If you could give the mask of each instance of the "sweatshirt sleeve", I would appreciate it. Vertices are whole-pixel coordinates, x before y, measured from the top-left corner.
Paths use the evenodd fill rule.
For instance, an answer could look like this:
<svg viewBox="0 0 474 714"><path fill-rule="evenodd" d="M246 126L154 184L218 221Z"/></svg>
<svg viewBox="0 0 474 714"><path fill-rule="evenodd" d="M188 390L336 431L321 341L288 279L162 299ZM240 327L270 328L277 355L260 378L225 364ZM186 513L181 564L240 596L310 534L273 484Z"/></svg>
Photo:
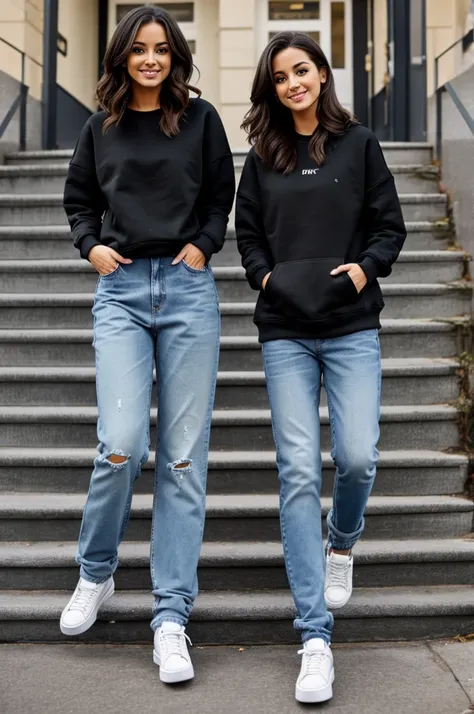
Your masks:
<svg viewBox="0 0 474 714"><path fill-rule="evenodd" d="M209 262L213 253L219 252L224 244L229 214L231 213L235 192L235 175L232 155L222 122L216 110L212 108L207 117L203 147L203 163L202 186L199 196L198 212L201 226L196 238L191 242L201 250Z"/></svg>
<svg viewBox="0 0 474 714"><path fill-rule="evenodd" d="M387 166L379 143L373 133L367 142L365 156L365 192L363 212L364 226L367 236L366 248L361 254L358 261L366 276L369 283L379 277L386 277L391 274L392 265L397 259L406 238L406 232L402 212L393 177Z"/></svg>
<svg viewBox="0 0 474 714"><path fill-rule="evenodd" d="M63 204L70 225L75 247L79 249L81 257L86 259L92 247L100 244L100 234L102 222L102 216L107 207L105 199L99 185L96 173L92 132L88 121L82 130L69 166L64 193Z"/></svg>
<svg viewBox="0 0 474 714"><path fill-rule="evenodd" d="M273 263L269 246L264 233L260 200L260 191L253 153L251 150L246 159L237 193L236 210L236 228L237 246L242 258L242 264L246 272L246 277L251 287L256 290L261 290L264 277L271 271Z"/></svg>

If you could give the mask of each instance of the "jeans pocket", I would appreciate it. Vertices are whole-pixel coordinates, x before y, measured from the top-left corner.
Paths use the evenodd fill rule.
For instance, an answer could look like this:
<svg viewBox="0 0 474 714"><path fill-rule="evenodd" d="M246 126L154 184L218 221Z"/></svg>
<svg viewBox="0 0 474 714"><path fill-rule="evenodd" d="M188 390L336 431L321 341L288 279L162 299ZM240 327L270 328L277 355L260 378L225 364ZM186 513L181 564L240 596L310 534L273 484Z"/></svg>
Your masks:
<svg viewBox="0 0 474 714"><path fill-rule="evenodd" d="M116 277L121 271L121 267L120 262L115 269L109 273L105 274L100 274L99 272L99 280L107 280Z"/></svg>
<svg viewBox="0 0 474 714"><path fill-rule="evenodd" d="M188 272L196 274L202 274L207 272L207 264L206 264L201 268L194 268L188 264L186 262L183 258L180 262L180 263Z"/></svg>

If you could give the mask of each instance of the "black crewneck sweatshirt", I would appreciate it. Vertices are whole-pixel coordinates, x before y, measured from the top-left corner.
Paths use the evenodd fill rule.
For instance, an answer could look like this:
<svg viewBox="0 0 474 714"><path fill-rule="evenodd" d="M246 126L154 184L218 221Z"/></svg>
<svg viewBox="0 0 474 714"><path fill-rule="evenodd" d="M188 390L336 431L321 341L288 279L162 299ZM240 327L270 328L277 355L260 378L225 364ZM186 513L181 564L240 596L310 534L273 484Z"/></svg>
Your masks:
<svg viewBox="0 0 474 714"><path fill-rule="evenodd" d="M146 112L127 110L121 123L103 132L103 124L107 116L104 111L91 116L82 129L69 169L64 192L64 206L70 224L75 246L79 249L82 257L86 259L93 245L103 244L113 248L125 257L155 257L175 255L188 243L192 243L202 250L207 260L223 246L228 218L234 200L235 182L232 156L224 129L218 113L209 102L192 98L180 123L180 135L169 138L160 129L161 110Z"/></svg>
<svg viewBox="0 0 474 714"><path fill-rule="evenodd" d="M309 136L296 135L297 167L288 176L269 170L252 147L247 156L237 193L236 228L238 247L250 286L260 292L254 316L261 343L273 339L322 338L336 337L362 330L380 327L379 315L384 305L377 278L388 276L407 236L393 177L386 164L380 145L372 132L363 126L353 125L343 136L331 136L326 146L326 160L321 167L308 154ZM369 282L359 294L347 273L331 276L330 271L343 263L359 263ZM265 290L261 289L263 279L271 271Z"/></svg>

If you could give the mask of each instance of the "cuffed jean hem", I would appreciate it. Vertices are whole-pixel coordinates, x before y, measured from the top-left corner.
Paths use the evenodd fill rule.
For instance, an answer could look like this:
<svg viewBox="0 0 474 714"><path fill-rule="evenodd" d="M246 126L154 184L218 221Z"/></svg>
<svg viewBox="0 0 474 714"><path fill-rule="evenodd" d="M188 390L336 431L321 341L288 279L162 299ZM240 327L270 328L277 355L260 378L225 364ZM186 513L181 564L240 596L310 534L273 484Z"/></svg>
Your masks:
<svg viewBox="0 0 474 714"><path fill-rule="evenodd" d="M333 509L331 509L327 516L327 529L328 533L327 542L327 550L331 547L337 550L348 550L354 547L362 535L365 525L365 520L363 516L357 530L351 533L344 533L335 527L332 519L333 517Z"/></svg>
<svg viewBox="0 0 474 714"><path fill-rule="evenodd" d="M80 572L80 577L88 582L90 582L96 584L102 584L112 577L113 573L111 573L108 575L100 578L96 578L88 576L83 570L81 567Z"/></svg>
<svg viewBox="0 0 474 714"><path fill-rule="evenodd" d="M181 626L186 626L188 622L186 619L178 617L174 614L172 615L160 614L160 616L153 619L150 625L151 629L155 632L164 622L173 622L178 624Z"/></svg>
<svg viewBox="0 0 474 714"><path fill-rule="evenodd" d="M318 638L324 640L329 646L331 643L331 638L325 633L316 632L312 631L302 631L301 634L301 640L303 644L312 639Z"/></svg>

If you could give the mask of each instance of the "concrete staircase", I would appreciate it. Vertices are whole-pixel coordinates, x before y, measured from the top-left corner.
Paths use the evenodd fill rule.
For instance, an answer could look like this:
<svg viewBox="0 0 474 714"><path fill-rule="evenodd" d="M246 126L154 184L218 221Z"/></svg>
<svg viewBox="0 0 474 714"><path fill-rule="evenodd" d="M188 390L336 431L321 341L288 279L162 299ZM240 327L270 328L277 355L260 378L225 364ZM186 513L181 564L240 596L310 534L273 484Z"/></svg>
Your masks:
<svg viewBox="0 0 474 714"><path fill-rule="evenodd" d="M464 494L469 462L463 451L465 423L461 407L466 397L465 353L471 351L471 288L468 257L454 240L448 223L446 196L438 193L437 172L431 164L431 148L424 144L386 144L384 150L398 186L409 233L405 249L391 277L382 284L386 303L381 338L383 357L383 391L379 472L367 511L367 529L355 552L355 593L349 605L336 617L336 641L360 641L440 637L474 631L474 503ZM97 277L89 264L78 259L71 242L61 202L69 152L30 152L8 156L0 171L0 586L0 641L60 641L58 616L78 578L74 552L96 444L96 409L90 308ZM252 316L255 294L247 287L236 248L232 217L225 249L212 260L221 300L223 332L217 395L212 428L206 532L199 572L201 589L190 630L195 643L279 643L297 641L290 623L294 614L284 569L278 522L278 486L262 363ZM148 558L153 457L136 485L131 521L120 554L116 596L105 606L101 621L80 639L93 642L150 641L150 606ZM324 458L323 507L329 509L333 478L327 408L324 398L321 409ZM239 174L244 155L236 154L236 169Z"/></svg>

